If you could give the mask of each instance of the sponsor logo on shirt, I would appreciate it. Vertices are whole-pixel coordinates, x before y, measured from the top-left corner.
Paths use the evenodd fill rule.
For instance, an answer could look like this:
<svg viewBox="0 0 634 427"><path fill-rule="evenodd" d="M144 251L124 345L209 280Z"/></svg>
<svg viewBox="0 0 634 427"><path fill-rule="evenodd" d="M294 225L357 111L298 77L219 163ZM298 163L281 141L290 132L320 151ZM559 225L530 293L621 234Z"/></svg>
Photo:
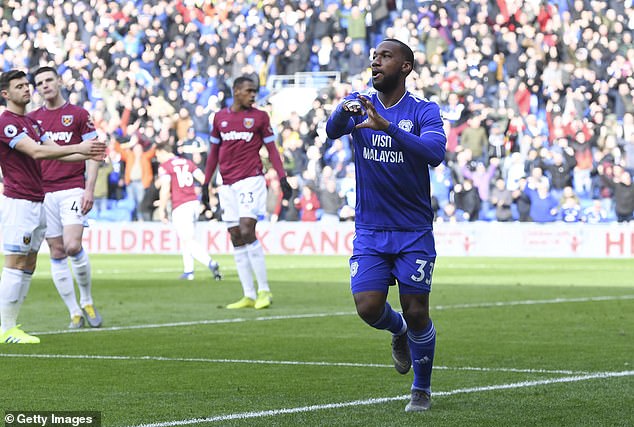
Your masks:
<svg viewBox="0 0 634 427"><path fill-rule="evenodd" d="M17 129L15 125L10 124L6 126L5 125L4 131L5 135L10 138L12 138L17 135Z"/></svg>
<svg viewBox="0 0 634 427"><path fill-rule="evenodd" d="M220 133L222 141L236 141L243 140L247 142L248 142L253 138L254 134L253 132L243 132L232 131L228 132L222 132Z"/></svg>
<svg viewBox="0 0 634 427"><path fill-rule="evenodd" d="M67 127L69 126L73 123L74 117L73 115L62 115L61 117L61 121L62 125Z"/></svg>
<svg viewBox="0 0 634 427"><path fill-rule="evenodd" d="M410 132L413 128L413 123L412 121L407 119L403 119L398 123L398 127L403 130L407 132Z"/></svg>
<svg viewBox="0 0 634 427"><path fill-rule="evenodd" d="M56 143L60 141L67 143L69 143L72 136L72 132L58 132L47 131L46 136L54 142L56 142Z"/></svg>

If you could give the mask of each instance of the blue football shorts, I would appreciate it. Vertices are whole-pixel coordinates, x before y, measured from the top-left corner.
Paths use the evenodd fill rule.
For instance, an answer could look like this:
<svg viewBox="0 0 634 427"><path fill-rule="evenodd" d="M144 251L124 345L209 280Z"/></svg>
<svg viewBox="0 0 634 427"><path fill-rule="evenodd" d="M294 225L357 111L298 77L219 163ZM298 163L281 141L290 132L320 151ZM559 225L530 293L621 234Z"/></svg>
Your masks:
<svg viewBox="0 0 634 427"><path fill-rule="evenodd" d="M423 294L431 292L433 270L436 257L435 244L432 230L422 231L382 231L357 229L353 241L353 254L350 260L351 289L353 294L366 291L380 291L387 294L389 287L397 279L400 294Z"/></svg>

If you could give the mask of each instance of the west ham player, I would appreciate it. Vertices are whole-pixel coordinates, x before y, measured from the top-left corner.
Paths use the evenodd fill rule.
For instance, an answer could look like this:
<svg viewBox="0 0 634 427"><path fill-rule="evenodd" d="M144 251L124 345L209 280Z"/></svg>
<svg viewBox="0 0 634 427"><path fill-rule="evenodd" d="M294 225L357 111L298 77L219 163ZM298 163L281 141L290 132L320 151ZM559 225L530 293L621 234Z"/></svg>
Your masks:
<svg viewBox="0 0 634 427"><path fill-rule="evenodd" d="M263 250L255 235L257 217L264 214L267 194L262 164L259 153L262 143L266 147L271 162L278 175L285 198L290 198L291 189L287 182L280 155L275 146L275 138L267 113L253 107L257 90L254 82L247 77L237 77L233 84L233 103L231 107L223 109L214 115L211 137L211 147L206 166L205 182L209 183L218 165L223 184L219 190L220 205L223 209L222 217L228 228L234 249L234 257L244 294L240 300L227 306L230 309L254 307L258 309L269 307L272 302L272 295L268 282ZM258 289L257 295L254 286L253 273L257 279Z"/></svg>
<svg viewBox="0 0 634 427"><path fill-rule="evenodd" d="M167 205L171 196L172 205L172 222L181 242L181 246L184 271L180 279L194 280L194 258L209 268L216 280L221 280L221 276L218 263L212 259L203 247L195 239L195 226L200 213L200 204L195 189L195 180L204 185L205 178L204 173L190 160L176 156L171 151L167 143L158 143L156 147L156 157L160 164L158 171L160 182L159 212L161 221L167 222Z"/></svg>
<svg viewBox="0 0 634 427"><path fill-rule="evenodd" d="M92 278L89 258L82 246L83 229L86 224L85 216L93 206L94 198L94 188L97 175L98 163L94 161L68 163L57 160L46 160L41 162L43 180L42 185L45 194L44 207L47 218L46 239L50 249L51 267L52 278L60 296L68 308L71 320L68 328L75 329L83 327L86 320L91 327L101 327L102 319L94 304L91 291ZM85 140L96 139L97 133L89 114L84 108L70 104L63 97L61 91L62 81L55 68L45 66L35 71L33 76L35 87L44 100L44 105L28 115L39 123L52 141L62 146L78 144ZM79 288L80 300L78 305L73 278L73 272ZM68 262L69 257L72 268L72 274Z"/></svg>
<svg viewBox="0 0 634 427"><path fill-rule="evenodd" d="M84 161L90 158L102 158L105 151L105 143L92 139L79 144L59 146L49 139L35 120L25 115L27 106L31 99L31 88L25 72L11 69L0 76L0 93L7 103L7 108L0 116L0 164L4 178L4 196L2 215L2 229L3 251L5 256L0 283L0 343L40 343L39 338L25 333L17 324L18 313L30 286L32 275L36 267L37 253L45 235L46 219L43 207L44 194L39 159L61 159L65 161Z"/></svg>
<svg viewBox="0 0 634 427"><path fill-rule="evenodd" d="M425 411L431 407L431 375L435 346L435 330L429 315L429 296L436 253L432 230L433 212L431 208L429 166L436 166L444 160L446 140L438 105L415 96L406 90L405 81L412 69L414 58L412 50L406 44L394 39L386 39L377 46L371 64L374 92L367 95L351 94L335 110L327 122L327 134L332 140L350 132L354 140L357 195L355 228L356 232L350 264L352 293L359 316L373 328L389 330L393 335L392 354L396 370L402 374L408 372L413 362L414 378L406 411ZM395 284L395 278L398 282L402 315L392 309L387 301L389 284Z"/></svg>

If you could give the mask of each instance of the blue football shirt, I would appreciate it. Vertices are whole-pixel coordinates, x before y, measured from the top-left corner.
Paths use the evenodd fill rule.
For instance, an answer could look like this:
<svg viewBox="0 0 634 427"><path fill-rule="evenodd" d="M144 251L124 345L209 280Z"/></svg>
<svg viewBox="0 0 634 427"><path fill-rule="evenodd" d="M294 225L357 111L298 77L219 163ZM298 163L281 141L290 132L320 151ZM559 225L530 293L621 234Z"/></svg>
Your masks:
<svg viewBox="0 0 634 427"><path fill-rule="evenodd" d="M329 119L327 126L328 136L334 139L350 132L353 138L357 193L355 211L356 228L380 230L397 230L410 231L431 229L434 215L431 205L429 166L436 166L444 160L446 141L442 118L437 104L418 97L408 92L393 106L386 108L379 99L377 93L373 91L367 95L380 115L391 123L387 131L378 131L365 128L356 130L355 125L367 119L367 116L351 116L339 107ZM357 98L357 93L352 93L345 100Z"/></svg>

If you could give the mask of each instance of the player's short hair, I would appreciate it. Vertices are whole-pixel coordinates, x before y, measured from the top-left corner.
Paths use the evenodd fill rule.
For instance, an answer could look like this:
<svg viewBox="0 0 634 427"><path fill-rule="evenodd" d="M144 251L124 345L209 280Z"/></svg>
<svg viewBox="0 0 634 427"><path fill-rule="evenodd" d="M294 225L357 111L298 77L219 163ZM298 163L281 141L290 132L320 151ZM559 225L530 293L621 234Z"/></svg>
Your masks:
<svg viewBox="0 0 634 427"><path fill-rule="evenodd" d="M46 72L52 72L55 76L59 76L59 75L57 71L54 67L48 66L43 66L39 68L34 72L33 71L32 78L34 84L35 82L35 77L40 74Z"/></svg>
<svg viewBox="0 0 634 427"><path fill-rule="evenodd" d="M250 77L246 76L240 76L234 80L232 87L234 91L238 87L242 86L243 83L247 83L247 82L255 84L254 83L254 82Z"/></svg>
<svg viewBox="0 0 634 427"><path fill-rule="evenodd" d="M12 80L19 79L27 76L24 71L13 69L15 70L10 70L3 73L0 77L0 91L8 89Z"/></svg>
<svg viewBox="0 0 634 427"><path fill-rule="evenodd" d="M163 142L156 143L155 148L158 152L160 149L161 151L172 152L172 148L169 142L165 141L161 141Z"/></svg>
<svg viewBox="0 0 634 427"><path fill-rule="evenodd" d="M413 64L414 64L414 54L411 48L406 44L398 39L388 38L389 39L384 39L383 42L392 42L398 44L400 47L401 52L405 58L405 60Z"/></svg>

